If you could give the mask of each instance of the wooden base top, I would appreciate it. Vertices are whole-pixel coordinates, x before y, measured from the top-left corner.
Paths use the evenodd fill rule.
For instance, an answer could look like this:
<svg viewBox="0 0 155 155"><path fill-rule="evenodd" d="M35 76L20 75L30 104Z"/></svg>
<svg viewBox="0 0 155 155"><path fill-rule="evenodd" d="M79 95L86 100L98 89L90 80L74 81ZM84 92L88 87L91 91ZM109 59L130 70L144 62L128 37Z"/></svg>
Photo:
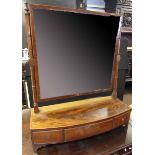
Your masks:
<svg viewBox="0 0 155 155"><path fill-rule="evenodd" d="M109 118L120 114L130 110L130 107L122 102L118 99L114 99L110 96L106 97L100 97L71 102L53 105L41 107L39 108L40 112L38 113L34 113L34 109L31 109L31 113L30 128L31 130L46 129L53 129L68 128L74 126L79 126L85 124L93 123L104 119L109 119Z"/></svg>

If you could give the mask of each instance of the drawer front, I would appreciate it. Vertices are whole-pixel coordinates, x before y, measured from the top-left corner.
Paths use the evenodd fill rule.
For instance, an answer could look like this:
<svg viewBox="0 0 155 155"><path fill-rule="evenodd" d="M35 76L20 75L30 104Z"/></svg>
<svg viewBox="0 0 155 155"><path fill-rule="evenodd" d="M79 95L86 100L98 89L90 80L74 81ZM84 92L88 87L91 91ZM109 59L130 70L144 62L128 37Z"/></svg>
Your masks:
<svg viewBox="0 0 155 155"><path fill-rule="evenodd" d="M130 112L127 112L127 113L117 116L114 118L114 128L119 126L128 124L128 123L130 116Z"/></svg>
<svg viewBox="0 0 155 155"><path fill-rule="evenodd" d="M113 119L111 119L101 122L91 124L78 127L71 128L67 129L64 130L65 142L70 141L77 140L92 136L108 131L112 129L113 127Z"/></svg>
<svg viewBox="0 0 155 155"><path fill-rule="evenodd" d="M31 135L32 133L32 137L33 143L42 144L46 143L53 144L58 143L63 141L62 130L54 130L50 131L36 131L38 132L32 131Z"/></svg>

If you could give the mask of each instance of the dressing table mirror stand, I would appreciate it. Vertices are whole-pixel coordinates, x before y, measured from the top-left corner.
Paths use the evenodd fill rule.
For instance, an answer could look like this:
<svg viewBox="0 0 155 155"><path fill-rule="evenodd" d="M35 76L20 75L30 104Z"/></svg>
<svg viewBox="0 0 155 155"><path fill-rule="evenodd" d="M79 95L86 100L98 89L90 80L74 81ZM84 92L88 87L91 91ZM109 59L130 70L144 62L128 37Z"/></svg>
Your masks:
<svg viewBox="0 0 155 155"><path fill-rule="evenodd" d="M50 6L40 5L28 5L26 2L25 6L26 26L27 34L27 38L29 53L30 60L29 61L31 73L32 87L33 92L34 108L31 108L30 128L32 141L34 152L37 152L37 149L50 144L64 143L66 142L78 140L97 135L111 130L120 126L127 125L129 120L131 109L128 105L124 103L117 98L117 90L118 70L120 58L119 50L120 50L121 29L121 25L122 17L116 14L94 12L85 10L69 9ZM118 32L116 37L114 57L113 61L112 80L112 94L109 96L92 97L85 99L77 100L69 102L64 103L38 107L38 101L41 101L40 96L39 90L38 69L38 65L36 45L36 41L34 29L33 9L43 9L51 11L52 10L85 14L104 16L109 17L109 16L120 17ZM86 93L81 95L91 95L101 92L105 92L108 90L104 89L105 90L94 91L90 93ZM76 93L66 97L80 96L81 94ZM50 99L45 99L44 101L50 101Z"/></svg>

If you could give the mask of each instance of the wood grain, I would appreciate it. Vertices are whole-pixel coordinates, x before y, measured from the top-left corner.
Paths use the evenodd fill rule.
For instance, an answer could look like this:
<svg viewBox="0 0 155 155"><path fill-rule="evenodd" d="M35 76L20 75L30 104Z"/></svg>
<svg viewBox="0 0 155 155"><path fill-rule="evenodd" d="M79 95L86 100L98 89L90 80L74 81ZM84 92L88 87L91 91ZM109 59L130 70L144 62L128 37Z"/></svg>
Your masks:
<svg viewBox="0 0 155 155"><path fill-rule="evenodd" d="M42 145L61 143L71 141L83 139L89 137L109 131L115 128L128 123L131 109L130 107L118 99L114 99L111 95L106 97L99 97L77 101L59 104L42 107L40 109L40 113L34 113L33 109L31 109L31 116L30 125L32 140L33 145L38 147L33 147L35 148L42 147Z"/></svg>
<svg viewBox="0 0 155 155"><path fill-rule="evenodd" d="M130 109L128 106L119 100L118 99L114 99L110 96L106 97L98 97L90 99L86 99L78 101L71 102L53 105L48 106L40 107L40 113L36 114L34 112L32 108L31 110L30 130L47 129L57 129L62 128L73 127L92 123L107 119L123 113L129 111Z"/></svg>
<svg viewBox="0 0 155 155"><path fill-rule="evenodd" d="M115 128L121 125L125 125L129 123L128 122L130 114L128 111L127 113L123 114L120 115L115 117L114 120L114 128Z"/></svg>
<svg viewBox="0 0 155 155"><path fill-rule="evenodd" d="M61 144L49 145L46 147L39 149L38 149L37 153L40 155L109 155L115 152L121 147L122 148L123 146L132 142L131 134L132 134L131 130L132 130L130 125L127 129L127 127L122 127L112 130L114 131L107 132L103 134L89 138L78 141L74 141L66 143Z"/></svg>
<svg viewBox="0 0 155 155"><path fill-rule="evenodd" d="M113 92L112 94L114 98L117 98L117 90L118 76L118 71L120 59L120 47L121 33L122 18L121 16L119 23L118 33L117 34L115 46L115 51L114 55L113 68L112 74L113 74L112 78L114 79L112 79L113 83L112 81L113 87Z"/></svg>
<svg viewBox="0 0 155 155"><path fill-rule="evenodd" d="M25 12L26 24L27 40L29 52L29 56L30 60L29 61L31 74L32 88L33 92L34 108L35 113L38 113L39 111L37 101L37 96L36 81L36 69L35 69L36 67L35 62L36 62L35 60L33 46L34 48L32 41L32 28L30 22L31 24L30 16L29 7L28 9L28 5L29 4L25 3Z"/></svg>
<svg viewBox="0 0 155 155"><path fill-rule="evenodd" d="M66 129L65 129L64 133L65 137L65 142L77 140L77 137L81 137L79 138L81 139L93 136L110 130L113 128L113 120L111 119L107 119L109 120L99 122L97 123L86 125L83 126Z"/></svg>
<svg viewBox="0 0 155 155"><path fill-rule="evenodd" d="M50 131L44 131L38 132L40 131L36 132L32 132L32 138L34 145L35 143L40 144L45 144L47 143L52 144L59 143L63 141L63 137L62 132L61 130L54 130Z"/></svg>

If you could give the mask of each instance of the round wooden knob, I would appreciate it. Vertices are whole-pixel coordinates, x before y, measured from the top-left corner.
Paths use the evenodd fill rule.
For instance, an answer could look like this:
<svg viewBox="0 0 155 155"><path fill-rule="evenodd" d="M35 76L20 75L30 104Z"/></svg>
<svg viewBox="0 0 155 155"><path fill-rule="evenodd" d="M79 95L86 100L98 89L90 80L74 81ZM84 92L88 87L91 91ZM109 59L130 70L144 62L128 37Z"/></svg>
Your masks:
<svg viewBox="0 0 155 155"><path fill-rule="evenodd" d="M123 123L124 122L124 118L122 118Z"/></svg>

